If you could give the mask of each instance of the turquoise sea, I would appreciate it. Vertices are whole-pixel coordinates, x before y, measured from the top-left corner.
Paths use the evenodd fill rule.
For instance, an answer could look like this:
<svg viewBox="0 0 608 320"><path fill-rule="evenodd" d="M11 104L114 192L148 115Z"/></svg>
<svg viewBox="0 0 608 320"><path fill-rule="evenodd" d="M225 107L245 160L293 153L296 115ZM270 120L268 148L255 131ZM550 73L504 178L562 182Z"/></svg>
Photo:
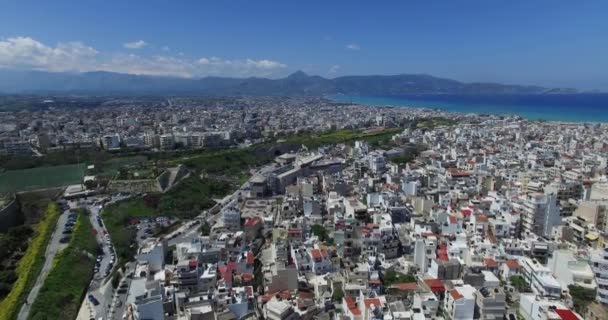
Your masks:
<svg viewBox="0 0 608 320"><path fill-rule="evenodd" d="M336 95L327 96L332 100L338 102L350 102L359 104L381 106L397 106L430 108L456 112L494 114L508 114L517 115L532 120L540 120L574 122L608 122L608 94L554 94L512 95L505 94L497 95L423 95L401 96L370 96Z"/></svg>

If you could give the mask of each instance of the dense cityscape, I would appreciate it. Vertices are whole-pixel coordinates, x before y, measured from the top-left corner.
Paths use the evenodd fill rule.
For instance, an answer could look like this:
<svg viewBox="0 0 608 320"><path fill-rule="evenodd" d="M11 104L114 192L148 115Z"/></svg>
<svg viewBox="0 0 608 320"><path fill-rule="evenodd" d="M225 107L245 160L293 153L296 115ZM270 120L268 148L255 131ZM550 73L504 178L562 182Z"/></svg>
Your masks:
<svg viewBox="0 0 608 320"><path fill-rule="evenodd" d="M304 1L22 0L2 2L0 13L0 320L608 320L608 0L516 1Z"/></svg>
<svg viewBox="0 0 608 320"><path fill-rule="evenodd" d="M176 98L140 101L108 98L101 107L67 109L47 98L39 110L3 112L1 149L5 158L44 158L61 151L108 152L110 159L97 165L88 163L78 182L60 190L57 229L50 237L47 261L32 290L22 295L23 304L13 311L17 319L36 319L54 276L50 261L80 245L81 237L97 240L90 244L90 267L83 278L82 297L74 297L70 316L79 319L275 319L510 319L604 319L608 297L608 251L604 249L608 232L607 125L525 120L515 116L463 114L420 108L374 107L331 102L322 98L256 98ZM209 163L217 153L226 162L241 161L224 156L249 154L262 145L278 149L245 166L237 176L231 164L221 170ZM106 179L102 167L118 159L131 159L144 156L144 160L122 162ZM194 189L191 185L226 186L221 190ZM12 203L10 191L4 195L3 205ZM184 207L179 201L196 201L196 206ZM191 159L201 156L205 159L195 166Z"/></svg>

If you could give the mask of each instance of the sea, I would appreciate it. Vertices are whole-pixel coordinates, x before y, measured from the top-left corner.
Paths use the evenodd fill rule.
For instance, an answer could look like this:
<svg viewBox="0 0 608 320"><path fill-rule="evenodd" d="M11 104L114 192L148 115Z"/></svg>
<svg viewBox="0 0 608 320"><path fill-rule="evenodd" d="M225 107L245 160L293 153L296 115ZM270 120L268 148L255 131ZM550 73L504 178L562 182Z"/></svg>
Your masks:
<svg viewBox="0 0 608 320"><path fill-rule="evenodd" d="M341 94L328 96L328 99L338 102L350 102L363 105L378 106L413 107L437 109L455 112L506 115L517 115L530 120L539 120L569 122L608 122L608 93L584 93L579 94L547 94L513 95L504 94L494 95L451 95L447 94L435 95L426 94L422 95L394 96L365 96L345 95Z"/></svg>

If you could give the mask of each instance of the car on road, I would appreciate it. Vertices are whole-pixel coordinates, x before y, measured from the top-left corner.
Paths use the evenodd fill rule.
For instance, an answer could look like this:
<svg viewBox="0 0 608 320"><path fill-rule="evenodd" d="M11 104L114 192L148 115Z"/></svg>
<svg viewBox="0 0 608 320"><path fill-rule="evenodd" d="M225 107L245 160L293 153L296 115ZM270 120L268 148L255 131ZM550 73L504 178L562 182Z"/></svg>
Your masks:
<svg viewBox="0 0 608 320"><path fill-rule="evenodd" d="M59 241L61 243L69 243L71 238L70 236L66 236L62 237Z"/></svg>
<svg viewBox="0 0 608 320"><path fill-rule="evenodd" d="M71 229L67 229L67 228L61 233L64 234L70 234L74 231Z"/></svg>
<svg viewBox="0 0 608 320"><path fill-rule="evenodd" d="M99 301L91 294L89 294L88 297L89 301L95 306L98 306L99 305Z"/></svg>

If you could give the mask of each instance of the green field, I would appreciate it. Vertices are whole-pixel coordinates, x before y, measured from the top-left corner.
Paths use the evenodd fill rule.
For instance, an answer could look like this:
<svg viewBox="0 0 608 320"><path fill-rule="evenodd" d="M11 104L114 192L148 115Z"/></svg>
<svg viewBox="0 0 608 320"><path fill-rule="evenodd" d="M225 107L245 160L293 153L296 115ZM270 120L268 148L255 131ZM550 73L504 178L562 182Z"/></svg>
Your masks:
<svg viewBox="0 0 608 320"><path fill-rule="evenodd" d="M18 191L30 190L63 186L81 183L84 172L85 164L74 164L70 165L66 165L47 167L43 167L20 170L12 170L6 171L0 174L0 193L6 193Z"/></svg>
<svg viewBox="0 0 608 320"><path fill-rule="evenodd" d="M147 156L131 156L129 157L123 157L110 159L106 161L99 165L100 168L95 168L99 170L98 174L101 176L113 177L118 174L120 169L124 167L129 167L142 165L147 162Z"/></svg>

